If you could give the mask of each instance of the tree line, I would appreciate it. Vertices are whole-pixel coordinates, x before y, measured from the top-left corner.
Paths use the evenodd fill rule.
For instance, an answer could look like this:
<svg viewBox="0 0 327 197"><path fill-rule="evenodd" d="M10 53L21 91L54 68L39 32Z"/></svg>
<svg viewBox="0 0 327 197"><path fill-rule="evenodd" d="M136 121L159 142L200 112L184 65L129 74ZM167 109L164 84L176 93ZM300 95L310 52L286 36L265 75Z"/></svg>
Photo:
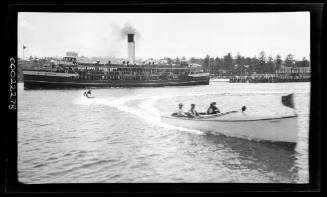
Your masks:
<svg viewBox="0 0 327 197"><path fill-rule="evenodd" d="M292 68L297 67L310 67L310 62L304 57L300 60L295 60L293 54L288 54L285 59L282 59L280 55L276 55L275 57L269 56L267 57L265 51L260 51L259 56L249 57L244 57L238 53L234 58L231 53L229 53L222 57L211 57L207 54L205 58L191 58L189 63L195 63L203 65L205 71L214 74L224 74L228 75L237 74L250 74L254 73L261 74L270 74L274 73L283 66Z"/></svg>

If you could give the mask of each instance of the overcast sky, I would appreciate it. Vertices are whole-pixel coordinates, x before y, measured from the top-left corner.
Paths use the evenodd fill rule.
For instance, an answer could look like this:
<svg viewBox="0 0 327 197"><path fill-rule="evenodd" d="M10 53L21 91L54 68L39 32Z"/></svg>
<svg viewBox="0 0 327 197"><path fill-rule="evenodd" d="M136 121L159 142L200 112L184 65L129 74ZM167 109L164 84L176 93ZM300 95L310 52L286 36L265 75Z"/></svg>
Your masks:
<svg viewBox="0 0 327 197"><path fill-rule="evenodd" d="M32 55L37 57L64 56L66 51L75 51L81 56L93 57L98 56L112 56L125 58L127 54L127 39L122 37L120 30L127 25L131 25L137 32L136 41L136 58L187 57L203 57L207 54L221 57L231 52L234 57L239 53L244 56L249 57L257 56L261 50L265 51L267 56L271 55L275 57L279 53L284 59L288 53L292 53L296 59L309 58L310 52L310 12L269 13L143 13L62 13L45 13L19 12L18 17L18 56L22 58L23 44L27 47L25 51L25 57Z"/></svg>

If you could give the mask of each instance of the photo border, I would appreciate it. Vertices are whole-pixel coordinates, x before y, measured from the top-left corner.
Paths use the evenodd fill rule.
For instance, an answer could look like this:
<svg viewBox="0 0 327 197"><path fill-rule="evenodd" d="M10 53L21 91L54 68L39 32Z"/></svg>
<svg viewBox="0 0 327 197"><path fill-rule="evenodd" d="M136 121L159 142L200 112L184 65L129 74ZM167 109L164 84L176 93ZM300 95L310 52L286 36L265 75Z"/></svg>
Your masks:
<svg viewBox="0 0 327 197"><path fill-rule="evenodd" d="M321 161L322 130L320 126L322 122L321 112L322 78L322 66L325 61L321 56L324 49L321 43L325 41L325 37L321 37L327 33L322 23L326 23L323 13L323 3L313 3L300 4L296 3L282 4L265 4L249 3L245 4L239 3L235 4L219 3L191 3L187 4L165 3L141 3L85 4L19 4L8 4L6 20L6 53L7 57L6 62L7 72L5 77L8 91L9 93L12 78L10 74L12 71L10 58L14 58L17 62L17 22L18 12L82 12L103 13L107 12L116 13L128 12L141 13L187 13L191 12L204 13L225 13L233 12L237 13L248 12L285 12L310 11L310 45L311 79L310 102L309 151L309 184L261 183L92 183L82 184L78 183L56 184L23 184L18 181L18 167L17 158L18 154L17 137L17 110L7 110L10 122L8 122L9 129L5 131L5 183L5 193L44 193L53 192L57 193L68 192L84 192L104 192L108 193L115 192L123 193L136 192L201 192L229 192L252 191L319 191L321 187L322 172ZM13 100L8 96L8 107ZM16 76L13 78L17 80L17 63L16 66ZM17 94L17 89L13 91Z"/></svg>

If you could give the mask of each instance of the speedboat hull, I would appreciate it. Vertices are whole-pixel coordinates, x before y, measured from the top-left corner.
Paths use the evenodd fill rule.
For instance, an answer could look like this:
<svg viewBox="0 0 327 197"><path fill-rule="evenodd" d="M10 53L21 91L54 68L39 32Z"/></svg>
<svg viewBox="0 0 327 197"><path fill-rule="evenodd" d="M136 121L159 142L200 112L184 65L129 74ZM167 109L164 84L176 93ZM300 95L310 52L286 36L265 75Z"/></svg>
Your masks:
<svg viewBox="0 0 327 197"><path fill-rule="evenodd" d="M167 124L170 124L175 126L198 130L213 133L222 134L228 136L243 138L254 140L276 142L297 143L297 116L295 115L293 116L282 117L272 118L244 118L236 119L215 117L205 118L197 118L175 117L162 117L162 121Z"/></svg>

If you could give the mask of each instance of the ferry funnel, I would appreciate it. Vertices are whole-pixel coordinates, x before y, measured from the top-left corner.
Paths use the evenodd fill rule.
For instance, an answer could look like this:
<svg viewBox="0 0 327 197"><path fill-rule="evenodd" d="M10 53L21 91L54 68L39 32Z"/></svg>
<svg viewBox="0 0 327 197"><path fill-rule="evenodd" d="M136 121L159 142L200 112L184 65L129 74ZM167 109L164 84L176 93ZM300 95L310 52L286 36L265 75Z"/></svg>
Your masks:
<svg viewBox="0 0 327 197"><path fill-rule="evenodd" d="M130 64L134 64L135 62L135 47L134 34L130 33L128 35L127 33L128 54L128 60Z"/></svg>

